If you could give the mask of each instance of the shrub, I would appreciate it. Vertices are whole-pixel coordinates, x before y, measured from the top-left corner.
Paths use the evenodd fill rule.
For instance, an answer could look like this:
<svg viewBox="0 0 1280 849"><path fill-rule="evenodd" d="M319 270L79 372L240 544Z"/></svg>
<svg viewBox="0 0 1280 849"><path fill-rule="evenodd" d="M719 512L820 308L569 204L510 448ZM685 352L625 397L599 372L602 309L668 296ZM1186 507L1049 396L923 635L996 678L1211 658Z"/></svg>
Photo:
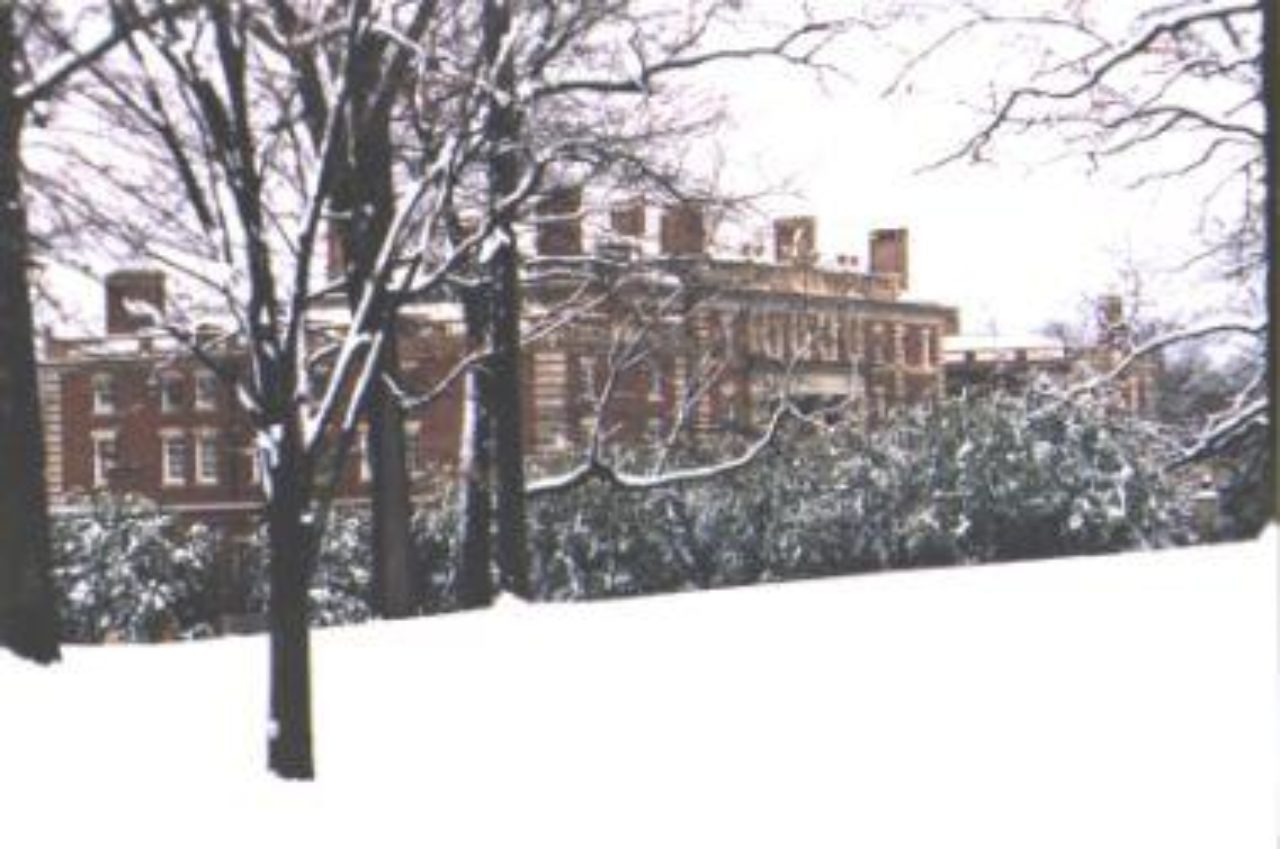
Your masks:
<svg viewBox="0 0 1280 849"><path fill-rule="evenodd" d="M52 536L54 584L60 596L63 639L69 642L99 642L109 639L140 641L213 633L213 569L218 540L214 533L202 525L182 526L172 514L163 513L142 498L99 495L72 505L71 511L54 519Z"/></svg>
<svg viewBox="0 0 1280 849"><path fill-rule="evenodd" d="M1167 458L1155 433L1142 423L1093 403L1046 405L1021 397L948 400L931 408L902 411L881 427L867 428L852 420L819 432L794 433L752 465L729 475L691 485L625 492L594 483L536 502L530 514L532 555L547 597L582 598L709 587L871 570L1096 553L1194 542L1190 482L1164 473Z"/></svg>

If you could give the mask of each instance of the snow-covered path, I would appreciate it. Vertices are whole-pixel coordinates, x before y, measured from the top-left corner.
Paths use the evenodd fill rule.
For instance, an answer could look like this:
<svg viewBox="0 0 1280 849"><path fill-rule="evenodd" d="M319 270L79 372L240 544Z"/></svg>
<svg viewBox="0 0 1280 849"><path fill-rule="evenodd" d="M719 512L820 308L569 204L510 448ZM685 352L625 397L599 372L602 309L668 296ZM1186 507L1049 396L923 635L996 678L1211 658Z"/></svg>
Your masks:
<svg viewBox="0 0 1280 849"><path fill-rule="evenodd" d="M1242 847L1274 845L1277 693L1276 534L1260 542L1153 554L854 578L593 605L529 607L509 602L485 613L318 632L314 648L318 783L300 787L271 780L264 771L265 644L259 637L151 647L71 648L62 666L42 671L0 655L0 846L294 846L891 847Z"/></svg>

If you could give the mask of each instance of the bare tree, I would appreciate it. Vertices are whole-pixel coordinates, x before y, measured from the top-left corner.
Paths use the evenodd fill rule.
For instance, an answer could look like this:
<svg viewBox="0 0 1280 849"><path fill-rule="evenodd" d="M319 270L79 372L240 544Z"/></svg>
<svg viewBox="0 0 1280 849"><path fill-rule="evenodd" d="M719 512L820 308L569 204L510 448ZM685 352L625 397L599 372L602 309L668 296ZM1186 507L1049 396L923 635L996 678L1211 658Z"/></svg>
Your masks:
<svg viewBox="0 0 1280 849"><path fill-rule="evenodd" d="M718 308L715 291L696 279L685 279L666 273L656 279L643 262L625 266L587 316L569 327L588 326L609 342L601 347L602 370L589 387L588 429L582 434L575 461L567 470L531 481L525 490L530 497L539 498L565 492L595 479L619 490L649 490L695 483L727 475L747 467L780 441L789 423L818 422L845 409L852 399L848 397L815 413L802 411L792 396L795 373L809 355L812 338L799 339L786 362L776 363L772 381L757 381L756 392L771 382L767 397L739 398L737 402L751 407L737 430L738 450L713 460L683 457L707 434L697 432L698 410L724 385L732 356L725 339L699 340L690 329L703 319L714 325ZM633 410L624 409L624 387L657 379L677 383L674 407L645 436L619 434ZM679 368L680 380L662 372L664 361ZM738 373L739 382L750 376Z"/></svg>
<svg viewBox="0 0 1280 849"><path fill-rule="evenodd" d="M19 99L20 84L17 76L19 45L13 6L0 6L0 346L0 453L5 471L0 487L0 542L6 553L0 564L0 641L21 656L44 663L59 659L57 620L50 577L49 536L44 484L42 431L39 413L28 268L30 263L22 182L21 133L28 106Z"/></svg>
<svg viewBox="0 0 1280 849"><path fill-rule="evenodd" d="M0 591L0 642L22 657L44 663L59 659L57 615L50 576L49 530L44 475L44 450L37 384L31 297L31 246L26 197L23 132L34 111L56 94L73 78L117 48L135 29L148 26L174 11L162 5L150 11L114 9L110 25L90 39L75 40L69 32L61 32L55 15L40 3L0 3L0 462Z"/></svg>
<svg viewBox="0 0 1280 849"><path fill-rule="evenodd" d="M1174 269L1184 276L1199 275L1200 286L1218 281L1236 284L1218 290L1238 303L1234 309L1140 340L1108 377L1121 377L1141 356L1153 356L1172 345L1212 337L1252 339L1254 365L1225 409L1205 410L1204 426L1186 442L1183 463L1221 456L1243 444L1267 445L1272 423L1264 284L1274 212L1268 212L1268 135L1265 100L1268 75L1274 72L1274 47L1262 37L1275 11L1262 0L1173 0L1122 8L1086 2L1023 7L1016 13L1003 13L997 3L976 0L951 6L917 31L911 54L889 91L902 91L948 53L954 58L967 48L983 49L985 61L1010 69L994 82L981 103L977 129L931 167L962 161L981 162L998 155L1002 147L1029 138L1045 139L1085 158L1092 167L1125 175L1133 188L1172 183L1201 194L1200 245ZM1096 380L1077 391L1095 390Z"/></svg>
<svg viewBox="0 0 1280 849"><path fill-rule="evenodd" d="M468 140L476 134L466 121L449 129L449 142L425 151L391 190L395 196L354 211L351 205L388 187L351 187L363 172L385 177L381 163L373 172L359 170L364 157L378 157L386 125L374 127L371 139L359 137L370 105L384 95L399 104L419 93L418 79L398 75L371 83L361 62L378 43L415 45L414 17L402 21L394 9L354 2L321 19L300 18L294 30L283 35L271 10L255 4L230 5L208 0L192 16L130 41L131 75L115 68L81 97L109 113L133 152L113 151L135 159L127 173L87 166L84 181L109 194L127 228L109 231L138 251L184 271L188 283L216 299L233 323L218 337L200 333L174 313L154 317L234 388L256 437L262 468L270 568L271 718L269 765L284 778L310 778L312 770L306 592L324 523L326 496L320 470L334 457L339 467L356 428L387 371L396 315L407 302L440 289L491 228L485 226L456 243L443 238L449 196L469 161ZM361 230L356 256L333 283L322 268L324 226L334 219ZM321 108L299 109L298 58L289 52L311 52ZM175 209L136 204L141 186L182 199ZM324 116L318 131L305 125L314 116ZM331 296L336 293L347 302L335 312ZM394 51L382 56L395 65Z"/></svg>
<svg viewBox="0 0 1280 849"><path fill-rule="evenodd" d="M1280 61L1280 13L1272 6L1264 6L1263 88L1268 113L1266 157L1267 188L1266 213L1266 255L1269 259L1267 280L1269 327L1269 368L1270 406L1268 412L1271 434L1270 446L1271 466L1271 519L1280 523L1280 473L1276 466L1280 453L1280 411L1277 407L1277 400L1280 396L1280 368L1276 367L1280 354L1280 327L1274 319L1280 306L1280 266L1276 258L1280 249L1280 82L1277 78Z"/></svg>
<svg viewBox="0 0 1280 849"><path fill-rule="evenodd" d="M395 186L405 159L397 154L397 121L393 111L413 78L420 48L440 12L433 1L395 7L389 19L400 27L397 38L366 38L354 54L349 72L347 102L339 128L338 148L342 151L334 167L329 234L350 309L356 309L378 263L378 252L395 217L397 202ZM373 382L367 404L368 434L367 454L371 475L373 609L382 616L404 617L417 611L410 525L410 482L407 468L403 413L385 380ZM330 109L335 105L325 95L324 77L340 72L341 53L296 48L292 40L324 24L326 18L287 0L273 0L267 4L279 36L270 40L298 75L298 97L309 139L318 154ZM381 374L394 378L399 373L399 351L393 323L378 367ZM366 1L347 4L359 17L370 17L372 7ZM422 139L427 145L438 144L439 128L427 127ZM342 4L335 4L328 15L341 11Z"/></svg>
<svg viewBox="0 0 1280 849"><path fill-rule="evenodd" d="M515 233L515 222L529 217L529 208L515 205L506 219L494 216L491 205L515 198L528 203L563 185L610 185L649 190L675 199L707 195L707 190L690 181L674 154L690 136L713 125L714 111L680 94L681 81L700 69L725 62L773 59L810 69L818 65L818 53L849 26L852 19L817 20L802 9L780 30L745 39L728 35L751 17L738 3L715 0L668 6L621 1L568 7L554 3L483 0L479 7L480 55L479 79L484 81L484 126L488 167L487 195L494 232L480 256L485 283L492 288L493 354L488 364L496 499L496 559L503 586L522 596L536 595L537 577L529 574L524 500L526 496L520 368L522 350L520 260Z"/></svg>

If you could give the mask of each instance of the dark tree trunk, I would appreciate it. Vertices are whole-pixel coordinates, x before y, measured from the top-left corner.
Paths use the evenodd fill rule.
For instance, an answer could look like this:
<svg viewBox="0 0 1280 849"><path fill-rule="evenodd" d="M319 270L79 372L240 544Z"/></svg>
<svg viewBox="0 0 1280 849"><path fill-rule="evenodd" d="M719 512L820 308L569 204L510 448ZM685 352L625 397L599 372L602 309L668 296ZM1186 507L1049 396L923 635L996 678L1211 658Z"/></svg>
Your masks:
<svg viewBox="0 0 1280 849"><path fill-rule="evenodd" d="M414 580L411 523L412 517L404 415L398 401L380 380L372 387L368 410L372 498L373 607L377 614L386 618L405 618L418 611L417 584ZM380 373L394 375L398 372L394 330L388 329L389 341L379 369Z"/></svg>
<svg viewBox="0 0 1280 849"><path fill-rule="evenodd" d="M1280 424L1277 418L1280 408L1277 400L1280 395L1280 367L1276 364L1280 352L1280 328L1277 324L1277 311L1280 307L1280 265L1277 261L1277 250L1280 246L1280 121L1280 83L1277 79L1280 65L1280 14L1274 3L1263 3L1264 27L1264 45L1262 65L1265 104L1267 109L1266 164L1267 171L1266 232L1266 256L1268 260L1268 312L1270 323L1268 367L1270 371L1270 399L1269 420L1271 440L1271 513L1273 521L1280 522Z"/></svg>
<svg viewBox="0 0 1280 849"><path fill-rule="evenodd" d="M0 4L0 642L24 658L46 663L59 659L58 626L52 583L48 514L45 489L43 441L37 387L33 322L28 273L28 235L23 194L20 143L25 110L15 99L17 50L12 4Z"/></svg>
<svg viewBox="0 0 1280 849"><path fill-rule="evenodd" d="M494 589L491 570L492 476L491 431L489 416L490 394L489 363L481 362L466 371L464 393L464 416L459 458L460 490L459 501L461 538L458 571L455 578L455 590L458 604L466 609L488 606L493 601ZM488 344L490 327L489 293L482 288L462 295L467 338L467 349L473 351L483 350Z"/></svg>
<svg viewBox="0 0 1280 849"><path fill-rule="evenodd" d="M367 46L351 73L350 120L345 131L350 152L336 183L333 202L337 220L347 223L336 226L334 236L341 244L348 298L353 310L368 286L374 285L378 255L392 223L395 207L389 116L369 114L369 99L378 79L378 52ZM373 592L371 602L375 614L387 618L401 618L413 615L418 610L411 528L411 484L408 468L403 413L394 395L380 379L371 385L366 405L369 430L367 448L371 474ZM379 375L397 376L399 359L394 325L390 325L378 370ZM377 306L375 315L386 313L386 303Z"/></svg>
<svg viewBox="0 0 1280 849"><path fill-rule="evenodd" d="M493 422L497 525L496 551L499 574L505 589L527 599L537 593L530 573L527 540L522 413L520 299L518 256L515 245L514 210L497 211L494 206L517 191L520 180L519 141L520 121L514 98L515 85L513 57L509 52L498 66L485 129L490 149L488 188L497 241L497 249L490 252L484 271L493 292L493 338L491 412ZM484 51L489 64L499 61L500 49L511 25L509 4L495 0L486 0L484 10Z"/></svg>
<svg viewBox="0 0 1280 849"><path fill-rule="evenodd" d="M267 507L270 593L268 607L270 651L270 714L268 760L270 769L283 778L308 780L314 777L312 742L308 608L308 587L312 561L317 548L313 528L305 518L309 502L295 436L286 434L280 450L279 464L271 473L272 494Z"/></svg>

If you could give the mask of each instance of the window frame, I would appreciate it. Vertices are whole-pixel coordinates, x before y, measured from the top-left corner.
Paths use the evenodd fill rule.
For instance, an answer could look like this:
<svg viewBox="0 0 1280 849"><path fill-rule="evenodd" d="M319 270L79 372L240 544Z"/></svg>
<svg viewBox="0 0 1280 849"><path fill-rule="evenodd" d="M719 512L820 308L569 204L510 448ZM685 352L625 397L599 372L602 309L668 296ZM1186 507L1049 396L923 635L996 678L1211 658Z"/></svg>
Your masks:
<svg viewBox="0 0 1280 849"><path fill-rule="evenodd" d="M206 371L196 372L194 380L195 384L193 393L195 410L205 412L218 410L219 381L216 375Z"/></svg>
<svg viewBox="0 0 1280 849"><path fill-rule="evenodd" d="M165 414L179 413L183 407L181 394L182 384L182 375L174 372L160 373L158 380L159 408L161 412ZM177 390L177 396L172 398L168 392L172 388Z"/></svg>
<svg viewBox="0 0 1280 849"><path fill-rule="evenodd" d="M165 429L161 431L160 436L161 457L160 468L161 485L166 488L183 487L189 485L188 468L190 461L191 441L188 435L182 430ZM171 448L176 442L183 445L182 463L177 475L173 474L173 470Z"/></svg>
<svg viewBox="0 0 1280 849"><path fill-rule="evenodd" d="M94 415L112 415L118 411L118 403L114 375L106 372L94 373L91 379L91 407Z"/></svg>
<svg viewBox="0 0 1280 849"><path fill-rule="evenodd" d="M210 429L205 429L197 432L195 440L194 464L195 468L195 480L197 484L206 486L217 485L221 480L221 453L217 432ZM208 464L205 452L207 448L211 448L213 453L212 460L212 467Z"/></svg>
<svg viewBox="0 0 1280 849"><path fill-rule="evenodd" d="M112 472L118 467L119 455L119 442L117 430L95 430L90 432L91 446L91 474L94 489L101 489L109 486ZM112 446L109 454L103 451L103 447L108 444Z"/></svg>

